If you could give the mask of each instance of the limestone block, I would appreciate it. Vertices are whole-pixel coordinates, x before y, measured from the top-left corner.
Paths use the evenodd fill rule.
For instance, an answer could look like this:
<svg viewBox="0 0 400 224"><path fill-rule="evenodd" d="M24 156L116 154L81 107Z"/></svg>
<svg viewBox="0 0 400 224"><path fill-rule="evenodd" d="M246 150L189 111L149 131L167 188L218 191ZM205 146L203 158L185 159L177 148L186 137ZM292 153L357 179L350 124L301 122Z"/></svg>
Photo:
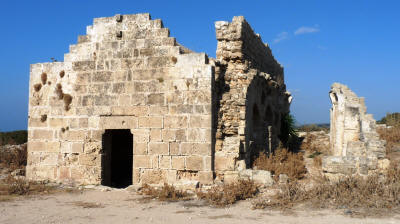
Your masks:
<svg viewBox="0 0 400 224"><path fill-rule="evenodd" d="M187 129L188 131L188 136L187 140L189 141L200 142L211 142L211 129L201 128L198 128L194 129Z"/></svg>
<svg viewBox="0 0 400 224"><path fill-rule="evenodd" d="M139 128L163 128L163 117L139 117Z"/></svg>
<svg viewBox="0 0 400 224"><path fill-rule="evenodd" d="M34 139L39 140L37 139L46 140L53 140L54 136L54 131L52 130L33 130L33 134L31 138Z"/></svg>
<svg viewBox="0 0 400 224"><path fill-rule="evenodd" d="M235 159L233 156L229 156L215 155L215 170L218 171L227 171L234 170L235 166Z"/></svg>
<svg viewBox="0 0 400 224"><path fill-rule="evenodd" d="M98 154L83 154L79 155L79 163L80 165L89 166L101 166L101 156Z"/></svg>
<svg viewBox="0 0 400 224"><path fill-rule="evenodd" d="M172 156L171 161L172 169L183 170L185 169L185 158L181 156Z"/></svg>
<svg viewBox="0 0 400 224"><path fill-rule="evenodd" d="M147 155L147 143L142 143L134 142L134 144L133 151L134 155Z"/></svg>
<svg viewBox="0 0 400 224"><path fill-rule="evenodd" d="M149 141L150 131L147 129L131 129L131 133L133 134L134 138L134 142L141 143L148 143Z"/></svg>
<svg viewBox="0 0 400 224"><path fill-rule="evenodd" d="M168 155L169 153L169 145L168 143L160 142L150 142L149 145L149 154L151 154L156 155L154 154L161 155Z"/></svg>
<svg viewBox="0 0 400 224"><path fill-rule="evenodd" d="M181 143L181 151L182 155L211 155L211 144L209 143Z"/></svg>
<svg viewBox="0 0 400 224"><path fill-rule="evenodd" d="M255 183L264 185L265 186L272 186L274 183L274 181L271 175L271 173L270 171L258 170L253 170L253 172L252 179Z"/></svg>
<svg viewBox="0 0 400 224"><path fill-rule="evenodd" d="M60 150L60 142L36 142L30 141L28 144L28 152L59 152Z"/></svg>
<svg viewBox="0 0 400 224"><path fill-rule="evenodd" d="M162 132L162 140L165 142L171 141L175 141L176 139L176 130L167 129L163 129Z"/></svg>
<svg viewBox="0 0 400 224"><path fill-rule="evenodd" d="M41 155L41 160L40 158L41 162L40 160L41 165L49 165L54 166L58 164L58 154L56 153L45 153Z"/></svg>
<svg viewBox="0 0 400 224"><path fill-rule="evenodd" d="M136 168L152 168L151 156L145 155L133 155L133 166Z"/></svg>
<svg viewBox="0 0 400 224"><path fill-rule="evenodd" d="M160 141L162 140L161 133L162 133L161 130L163 129L151 129L150 132L150 141L155 142Z"/></svg>
<svg viewBox="0 0 400 224"><path fill-rule="evenodd" d="M203 157L199 156L187 156L186 159L186 169L189 170L203 170Z"/></svg>
<svg viewBox="0 0 400 224"><path fill-rule="evenodd" d="M349 174L349 175L353 174L357 172L356 162L353 157L332 156L327 156L322 158L322 168L324 172L333 173Z"/></svg>
<svg viewBox="0 0 400 224"><path fill-rule="evenodd" d="M161 184L165 182L166 180L166 175L167 171L165 170L143 170L140 176L141 176L141 181L142 183L153 184Z"/></svg>
<svg viewBox="0 0 400 224"><path fill-rule="evenodd" d="M165 116L164 119L164 127L167 128L187 128L188 126L187 116Z"/></svg>
<svg viewBox="0 0 400 224"><path fill-rule="evenodd" d="M159 159L159 168L162 169L170 169L171 167L171 156L160 156Z"/></svg>
<svg viewBox="0 0 400 224"><path fill-rule="evenodd" d="M76 143L72 143L71 150L72 153L82 153L83 151L83 143L77 142Z"/></svg>
<svg viewBox="0 0 400 224"><path fill-rule="evenodd" d="M169 142L170 155L181 155L180 148L180 143L176 142Z"/></svg>
<svg viewBox="0 0 400 224"><path fill-rule="evenodd" d="M164 105L165 103L165 98L163 93L155 93L153 94L149 94L147 97L147 104L152 105Z"/></svg>
<svg viewBox="0 0 400 224"><path fill-rule="evenodd" d="M209 115L200 115L194 116L196 115L191 115L190 118L189 123L189 127L194 128L207 128L211 127L211 116Z"/></svg>
<svg viewBox="0 0 400 224"><path fill-rule="evenodd" d="M199 182L202 184L206 185L213 184L214 180L214 176L212 171L200 171L199 174Z"/></svg>
<svg viewBox="0 0 400 224"><path fill-rule="evenodd" d="M137 128L138 126L138 122L136 117L130 116L102 116L101 118L100 116L99 127L102 129L130 129Z"/></svg>

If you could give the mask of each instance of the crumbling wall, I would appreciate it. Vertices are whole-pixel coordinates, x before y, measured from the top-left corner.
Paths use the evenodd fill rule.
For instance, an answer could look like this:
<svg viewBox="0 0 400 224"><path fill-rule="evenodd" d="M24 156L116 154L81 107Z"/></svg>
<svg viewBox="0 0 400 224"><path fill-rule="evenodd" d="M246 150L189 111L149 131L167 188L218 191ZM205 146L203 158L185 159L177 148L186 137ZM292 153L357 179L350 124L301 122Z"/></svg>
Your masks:
<svg viewBox="0 0 400 224"><path fill-rule="evenodd" d="M93 26L87 27L87 35L78 37L78 43L70 46L70 52L65 54L64 62L43 63L31 65L30 86L28 157L27 178L37 180L46 179L64 182L69 181L86 184L101 184L101 174L102 136L106 129L130 129L133 136L133 183L171 183L190 178L206 184L213 180L211 162L211 83L213 79L213 68L208 62L208 57L203 53L192 53L177 44L174 38L169 36L169 30L164 28L161 20L151 20L149 13L135 15L117 15L113 17L95 18Z"/></svg>
<svg viewBox="0 0 400 224"><path fill-rule="evenodd" d="M214 91L213 100L214 118L213 122L215 135L215 170L218 175L235 175L238 171L252 166L252 159L261 151L266 151L270 148L268 137L271 136L271 148L275 148L279 142L278 137L282 116L289 112L289 107L291 99L290 93L285 90L283 68L274 58L269 47L263 43L259 35L255 34L243 17L233 17L232 23L221 21L215 23L217 40L218 40Z"/></svg>
<svg viewBox="0 0 400 224"><path fill-rule="evenodd" d="M360 98L346 86L338 83L334 83L331 88L329 95L332 103L332 107L330 111L331 120L330 127L330 145L332 156L325 157L323 161L323 170L328 173L339 174L356 174L367 175L387 163L385 159L385 140L380 140L376 130L376 123L371 114L367 114L364 98Z"/></svg>

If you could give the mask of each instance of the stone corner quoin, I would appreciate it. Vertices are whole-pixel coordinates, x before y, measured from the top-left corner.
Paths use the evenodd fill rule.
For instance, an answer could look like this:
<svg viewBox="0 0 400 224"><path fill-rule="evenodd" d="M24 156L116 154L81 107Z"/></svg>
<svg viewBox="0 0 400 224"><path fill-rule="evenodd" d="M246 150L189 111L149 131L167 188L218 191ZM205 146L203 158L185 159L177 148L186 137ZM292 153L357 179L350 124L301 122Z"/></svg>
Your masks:
<svg viewBox="0 0 400 224"><path fill-rule="evenodd" d="M71 45L62 62L31 64L30 77L28 129L28 154L27 177L32 180L49 180L59 182L71 182L79 184L102 184L114 186L122 179L128 184L173 184L185 181L198 181L203 184L211 184L216 177L223 179L226 172L232 173L240 169L251 168L253 157L261 151L277 147L281 118L288 113L292 98L284 83L283 67L275 60L270 49L252 29L243 17L234 17L232 22L215 22L218 43L216 60L203 53L196 53L177 43L160 19L151 19L149 14L134 14L94 19L93 25L87 27L87 35L79 36L77 44Z"/></svg>

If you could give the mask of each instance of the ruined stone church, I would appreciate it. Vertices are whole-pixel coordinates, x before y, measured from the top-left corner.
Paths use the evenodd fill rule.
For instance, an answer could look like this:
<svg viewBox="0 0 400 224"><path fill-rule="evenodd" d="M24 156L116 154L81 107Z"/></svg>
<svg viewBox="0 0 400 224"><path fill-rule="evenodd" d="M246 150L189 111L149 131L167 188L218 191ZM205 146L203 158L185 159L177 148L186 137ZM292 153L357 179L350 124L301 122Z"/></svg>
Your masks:
<svg viewBox="0 0 400 224"><path fill-rule="evenodd" d="M78 43L70 46L70 52L65 54L63 62L40 63L31 65L30 72L27 179L36 180L47 180L65 183L88 184L100 184L113 187L124 187L137 184L178 183L182 181L197 181L202 184L211 184L215 178L223 179L225 174L252 167L253 157L262 151L271 150L278 145L282 117L288 113L291 97L285 86L283 68L274 58L270 49L252 29L243 17L234 17L232 22L219 21L215 23L217 44L216 58L210 58L204 53L193 52L178 43L159 19L152 20L149 14L134 14L94 19L93 25L87 27L87 34L78 37Z"/></svg>

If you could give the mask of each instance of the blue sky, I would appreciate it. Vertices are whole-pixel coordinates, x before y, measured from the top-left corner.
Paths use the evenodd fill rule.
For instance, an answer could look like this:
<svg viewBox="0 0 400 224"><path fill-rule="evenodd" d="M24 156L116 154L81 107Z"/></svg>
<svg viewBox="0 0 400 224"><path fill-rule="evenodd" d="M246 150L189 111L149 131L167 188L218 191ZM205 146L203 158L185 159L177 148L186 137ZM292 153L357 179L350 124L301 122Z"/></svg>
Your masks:
<svg viewBox="0 0 400 224"><path fill-rule="evenodd" d="M144 1L122 0L105 1L73 0L43 0L5 1L0 6L0 26L2 30L0 37L0 108L0 132L27 128L29 64L47 62L53 57L63 61L63 54L68 52L69 45L76 43L78 35L85 34L86 26L91 25L93 18L111 16L118 14L131 14L149 12L153 18L161 18L178 42L193 50L215 57L216 44L214 22L221 20L230 21L234 15L243 15L263 40L269 44L276 58L285 68L285 76L287 87L295 98L290 109L299 123L314 123L329 122L329 114L330 102L328 96L330 85L334 82L340 82L347 85L360 96L364 96L369 111L378 120L387 113L400 111L399 95L400 71L400 1L325 1L266 0L228 1L160 0Z"/></svg>

